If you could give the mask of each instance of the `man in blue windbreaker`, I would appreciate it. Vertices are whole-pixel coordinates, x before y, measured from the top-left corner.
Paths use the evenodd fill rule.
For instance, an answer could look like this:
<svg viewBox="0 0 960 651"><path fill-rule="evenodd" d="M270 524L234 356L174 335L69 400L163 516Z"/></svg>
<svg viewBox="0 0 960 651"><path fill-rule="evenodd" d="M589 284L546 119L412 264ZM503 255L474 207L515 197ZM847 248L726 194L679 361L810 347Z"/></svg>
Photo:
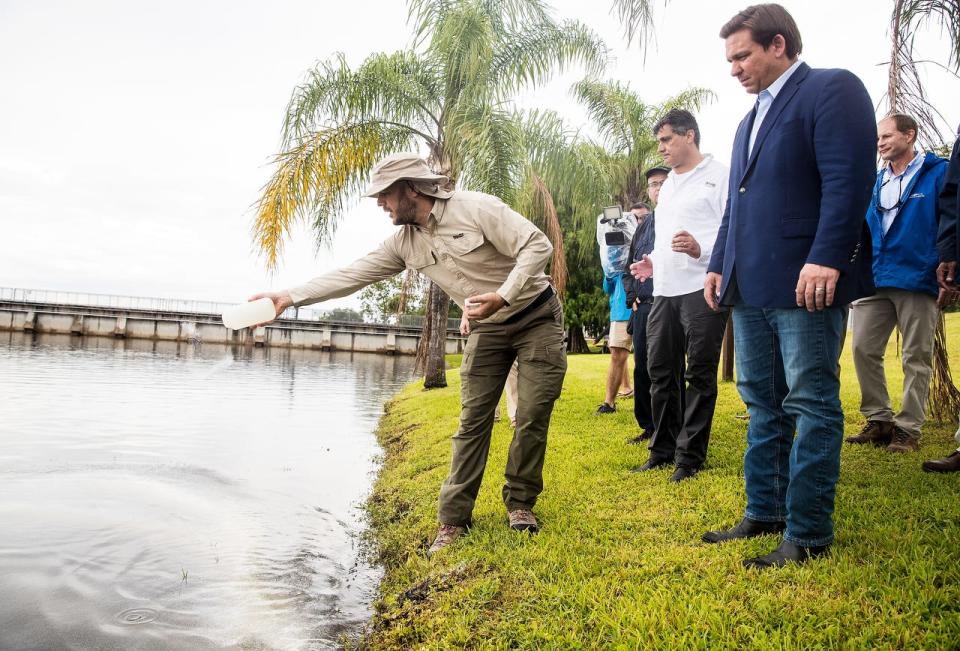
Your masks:
<svg viewBox="0 0 960 651"><path fill-rule="evenodd" d="M853 337L852 350L861 392L861 411L867 422L860 434L847 438L847 443L883 446L890 452L909 452L918 450L921 427L925 419L928 392L933 373L932 364L935 333L939 317L937 271L939 258L936 244L939 220L938 198L947 168L947 161L934 154L917 150L918 123L908 115L893 113L878 123L878 152L886 164L878 173L866 217L872 237L872 270L877 293L854 303L852 322ZM884 354L894 327L898 328L902 337L903 398L900 412L893 414L884 373Z"/></svg>

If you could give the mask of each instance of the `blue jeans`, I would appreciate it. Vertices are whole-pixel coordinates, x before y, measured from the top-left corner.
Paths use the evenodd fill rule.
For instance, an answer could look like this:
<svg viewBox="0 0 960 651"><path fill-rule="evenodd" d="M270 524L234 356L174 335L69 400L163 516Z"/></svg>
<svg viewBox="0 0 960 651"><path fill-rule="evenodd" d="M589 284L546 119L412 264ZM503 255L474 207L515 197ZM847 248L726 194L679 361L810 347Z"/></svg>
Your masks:
<svg viewBox="0 0 960 651"><path fill-rule="evenodd" d="M839 359L846 307L834 307L812 313L802 309L760 309L737 304L733 311L738 390L750 413L744 469L747 498L746 516L752 520L769 522L786 521L785 539L801 546L820 546L832 543L835 488L839 473L844 421L839 394Z"/></svg>

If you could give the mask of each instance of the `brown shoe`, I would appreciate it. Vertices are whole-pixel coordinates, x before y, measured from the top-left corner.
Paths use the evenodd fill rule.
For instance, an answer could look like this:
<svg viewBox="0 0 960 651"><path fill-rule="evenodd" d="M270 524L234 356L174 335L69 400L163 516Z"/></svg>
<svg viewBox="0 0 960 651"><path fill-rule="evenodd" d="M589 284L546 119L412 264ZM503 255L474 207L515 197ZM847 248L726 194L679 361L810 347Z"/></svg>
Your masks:
<svg viewBox="0 0 960 651"><path fill-rule="evenodd" d="M538 530L538 523L532 511L527 509L517 509L509 511L509 526L513 529L519 531L528 531L535 534Z"/></svg>
<svg viewBox="0 0 960 651"><path fill-rule="evenodd" d="M894 426L893 422L869 420L859 434L847 438L845 442L853 444L872 444L879 447L889 445L893 438L894 430Z"/></svg>
<svg viewBox="0 0 960 651"><path fill-rule="evenodd" d="M943 473L960 472L960 450L952 452L949 456L944 458L924 461L921 468L926 472L936 472Z"/></svg>
<svg viewBox="0 0 960 651"><path fill-rule="evenodd" d="M905 430L899 427L895 427L892 441L885 449L890 452L901 453L913 452L919 450L919 444L918 439Z"/></svg>
<svg viewBox="0 0 960 651"><path fill-rule="evenodd" d="M445 524L441 524L435 539L427 552L427 557L431 556L438 551L451 544L465 532L465 527Z"/></svg>

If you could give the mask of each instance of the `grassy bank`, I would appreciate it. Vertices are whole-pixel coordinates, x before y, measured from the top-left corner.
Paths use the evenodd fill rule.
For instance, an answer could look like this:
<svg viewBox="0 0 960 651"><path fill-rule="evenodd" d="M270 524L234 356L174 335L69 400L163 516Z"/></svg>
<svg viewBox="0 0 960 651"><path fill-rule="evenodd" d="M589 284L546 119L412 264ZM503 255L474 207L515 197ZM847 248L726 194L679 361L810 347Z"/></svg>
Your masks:
<svg viewBox="0 0 960 651"><path fill-rule="evenodd" d="M512 432L505 421L495 425L488 468L469 535L428 561L424 551L435 533L437 492L450 464L450 437L457 429L459 378L457 371L448 372L449 388L426 392L411 384L388 406L379 431L387 456L369 504L376 555L387 568L372 628L363 643L374 649L455 648L950 648L960 647L960 475L928 475L919 469L922 459L943 456L953 449L955 423L926 425L920 453L896 456L879 449L845 446L837 502L837 540L830 556L802 566L761 573L742 570L740 559L770 551L778 541L771 537L712 546L699 542L703 530L730 525L741 517L744 504L742 468L746 423L734 417L745 410L732 383L722 383L707 465L698 477L678 485L667 484L668 470L631 475L629 468L646 460L647 450L623 443L637 432L630 401L620 401L616 415L596 416L609 356L572 356L562 395L555 408L545 469L545 490L535 510L544 529L535 537L509 531L500 495L505 457ZM864 423L858 411L859 393L848 347L844 354L842 375L847 434L857 431ZM898 397L902 384L893 342L887 358L891 394ZM960 362L960 317L952 314L948 337L955 366Z"/></svg>

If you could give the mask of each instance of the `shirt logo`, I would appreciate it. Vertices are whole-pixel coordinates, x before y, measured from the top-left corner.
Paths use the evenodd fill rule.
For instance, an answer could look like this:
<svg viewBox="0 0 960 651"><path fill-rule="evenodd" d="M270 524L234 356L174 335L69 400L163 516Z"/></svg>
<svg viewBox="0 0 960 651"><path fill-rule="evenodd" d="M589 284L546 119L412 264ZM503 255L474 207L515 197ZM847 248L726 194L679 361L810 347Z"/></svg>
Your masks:
<svg viewBox="0 0 960 651"><path fill-rule="evenodd" d="M457 233L452 236L453 239L458 239L464 237L465 233Z"/></svg>
<svg viewBox="0 0 960 651"><path fill-rule="evenodd" d="M706 180L705 185L710 188L715 188L716 186L716 184L712 182Z"/></svg>

